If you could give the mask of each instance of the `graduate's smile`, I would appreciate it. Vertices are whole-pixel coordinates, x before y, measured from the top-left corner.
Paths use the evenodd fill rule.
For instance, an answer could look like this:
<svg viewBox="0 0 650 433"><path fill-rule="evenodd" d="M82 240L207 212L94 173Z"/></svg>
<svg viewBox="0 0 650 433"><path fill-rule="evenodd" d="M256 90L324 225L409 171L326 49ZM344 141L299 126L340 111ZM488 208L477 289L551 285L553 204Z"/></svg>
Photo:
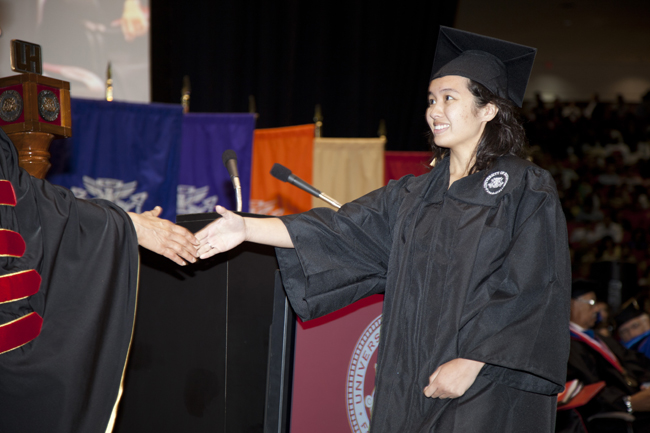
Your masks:
<svg viewBox="0 0 650 433"><path fill-rule="evenodd" d="M436 135L440 134L448 130L449 128L449 124L444 124L434 123L433 133Z"/></svg>

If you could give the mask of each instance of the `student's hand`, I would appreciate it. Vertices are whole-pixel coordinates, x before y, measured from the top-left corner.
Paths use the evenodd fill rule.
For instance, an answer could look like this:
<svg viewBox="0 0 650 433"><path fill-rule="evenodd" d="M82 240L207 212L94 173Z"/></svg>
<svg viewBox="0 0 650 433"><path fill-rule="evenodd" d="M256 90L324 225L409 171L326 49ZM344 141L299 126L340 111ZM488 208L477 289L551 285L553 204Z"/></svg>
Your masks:
<svg viewBox="0 0 650 433"><path fill-rule="evenodd" d="M211 223L196 233L196 237L200 243L198 248L199 258L205 259L222 252L228 251L242 243L246 238L246 224L244 218L228 210L221 206L216 206L216 212L222 216Z"/></svg>
<svg viewBox="0 0 650 433"><path fill-rule="evenodd" d="M139 245L152 251L162 255L182 266L186 265L186 261L193 263L197 261L199 243L195 236L186 229L175 224L169 221L158 217L162 211L161 207L157 206L152 210L140 214L127 212L133 222L137 235Z"/></svg>
<svg viewBox="0 0 650 433"><path fill-rule="evenodd" d="M474 382L484 363L477 361L461 358L456 358L438 367L429 378L429 385L425 387L423 391L425 396L433 398L456 398L462 396Z"/></svg>

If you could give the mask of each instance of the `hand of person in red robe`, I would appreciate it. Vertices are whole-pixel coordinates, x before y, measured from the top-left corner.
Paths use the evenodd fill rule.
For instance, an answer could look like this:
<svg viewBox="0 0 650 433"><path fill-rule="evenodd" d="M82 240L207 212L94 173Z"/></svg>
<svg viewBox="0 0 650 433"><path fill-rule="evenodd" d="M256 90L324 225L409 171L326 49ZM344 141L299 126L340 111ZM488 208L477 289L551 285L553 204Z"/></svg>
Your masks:
<svg viewBox="0 0 650 433"><path fill-rule="evenodd" d="M429 385L425 387L423 391L425 396L433 398L456 398L462 396L474 382L484 363L477 361L461 358L456 358L438 367L429 378Z"/></svg>
<svg viewBox="0 0 650 433"><path fill-rule="evenodd" d="M167 220L158 218L162 211L161 207L157 206L152 210L140 214L129 212L128 213L132 220L137 234L139 245L152 251L162 255L182 266L186 265L186 261L192 263L196 262L198 255L197 251L199 243L195 236L186 229L175 224Z"/></svg>

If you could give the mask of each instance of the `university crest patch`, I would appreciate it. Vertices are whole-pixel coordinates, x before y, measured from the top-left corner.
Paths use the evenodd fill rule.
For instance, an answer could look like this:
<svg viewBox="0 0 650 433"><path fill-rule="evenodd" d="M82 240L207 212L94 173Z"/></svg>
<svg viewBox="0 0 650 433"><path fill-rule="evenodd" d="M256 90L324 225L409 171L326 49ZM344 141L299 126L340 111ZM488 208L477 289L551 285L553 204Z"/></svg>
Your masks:
<svg viewBox="0 0 650 433"><path fill-rule="evenodd" d="M484 183L484 190L489 194L493 195L497 194L503 190L508 182L509 176L505 171L501 171L490 174L485 180Z"/></svg>

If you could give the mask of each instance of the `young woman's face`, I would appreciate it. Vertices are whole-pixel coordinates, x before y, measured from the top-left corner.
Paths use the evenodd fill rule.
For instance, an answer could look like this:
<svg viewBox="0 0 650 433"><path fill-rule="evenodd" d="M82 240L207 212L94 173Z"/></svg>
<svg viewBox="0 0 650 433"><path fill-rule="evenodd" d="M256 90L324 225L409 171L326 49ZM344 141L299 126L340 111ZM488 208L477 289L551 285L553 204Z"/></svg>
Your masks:
<svg viewBox="0 0 650 433"><path fill-rule="evenodd" d="M459 76L444 76L431 81L429 88L429 105L426 115L427 121L434 135L434 141L437 146L457 150L465 149L473 152L477 145L487 122L493 118L495 113L490 116L488 106L478 109L475 104L475 99L468 88L469 79Z"/></svg>

